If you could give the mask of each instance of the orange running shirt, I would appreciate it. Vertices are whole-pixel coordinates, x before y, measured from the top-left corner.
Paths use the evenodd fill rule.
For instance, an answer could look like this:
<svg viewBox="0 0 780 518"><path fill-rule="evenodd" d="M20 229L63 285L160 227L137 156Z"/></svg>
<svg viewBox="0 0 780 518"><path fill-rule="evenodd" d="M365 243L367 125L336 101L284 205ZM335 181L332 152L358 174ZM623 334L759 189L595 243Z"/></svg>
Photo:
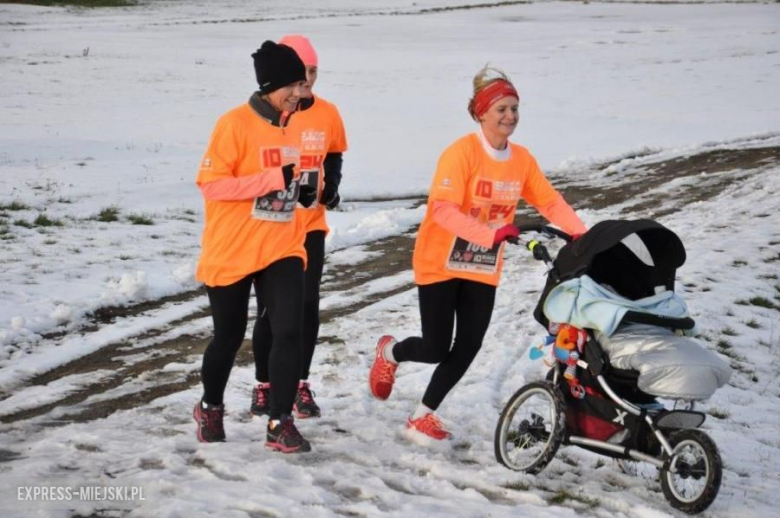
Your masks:
<svg viewBox="0 0 780 518"><path fill-rule="evenodd" d="M509 142L509 158L501 162L488 154L478 134L474 133L461 138L444 151L439 160L430 191L427 211L418 233L413 258L416 285L424 285L459 278L497 286L503 262L503 243L492 247L483 247L459 238L433 221L433 204L438 201L453 202L459 206L461 212L492 228L497 228L513 222L518 201L522 198L535 207L550 205L560 196L539 169L536 161L526 148Z"/></svg>
<svg viewBox="0 0 780 518"><path fill-rule="evenodd" d="M323 161L328 153L339 153L347 151L347 142L343 122L335 105L315 95L313 105L308 109L296 112L292 118L290 124L290 131L301 131L301 168L302 180L317 188L317 199L310 207L305 208L299 204L296 213L296 218L300 218L307 232L319 230L328 232L329 228L326 223L325 206L319 203L324 181Z"/></svg>
<svg viewBox="0 0 780 518"><path fill-rule="evenodd" d="M286 257L299 257L306 261L304 242L305 234L300 219L293 217L297 198L297 184L295 180L288 191L274 191L258 198L233 201L205 200L205 225L202 238L202 251L196 272L196 279L212 287L229 285ZM198 185L220 180L257 174L277 174L282 165L296 163L296 176L299 164L300 133L272 125L258 115L248 103L228 112L219 119L213 132L201 164L196 181Z"/></svg>

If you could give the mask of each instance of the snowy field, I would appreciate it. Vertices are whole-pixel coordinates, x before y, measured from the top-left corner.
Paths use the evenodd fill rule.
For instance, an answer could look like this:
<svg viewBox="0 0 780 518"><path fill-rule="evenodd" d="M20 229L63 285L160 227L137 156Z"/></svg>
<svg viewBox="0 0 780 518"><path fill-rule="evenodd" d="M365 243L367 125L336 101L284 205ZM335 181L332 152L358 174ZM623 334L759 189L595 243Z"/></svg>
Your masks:
<svg viewBox="0 0 780 518"><path fill-rule="evenodd" d="M742 3L669 4L544 2L449 10L467 2L417 1L265 2L153 1L137 8L84 11L0 4L0 422L0 484L5 492L24 481L72 481L144 486L147 500L122 511L87 502L39 509L0 491L0 515L217 516L420 516L675 516L652 478L626 476L611 462L569 446L537 477L514 474L495 463L492 439L498 412L516 388L540 375L541 365L527 358L540 330L530 316L545 272L520 249L510 249L486 345L470 371L440 409L456 439L437 451L409 444L402 436L404 418L417 404L432 369L403 365L392 400L380 404L368 395L366 379L375 340L381 333L418 334L419 320L410 270L404 268L355 288L335 289L323 298L324 310L354 309L325 323L312 377L325 418L299 424L315 452L291 458L263 450L265 423L246 419L253 370L237 367L227 388L226 444L197 444L190 412L201 391L191 386L93 420L74 419L76 412L165 383L198 377L199 354L183 355L155 370L114 382L114 364L40 383L35 376L125 341L123 362L152 358L155 343L209 333L207 314L171 325L208 307L192 277L199 250L203 206L193 178L216 117L247 99L255 86L250 54L265 40L297 32L310 36L320 55L319 94L339 105L351 147L345 158L342 210L329 214L329 272L375 258L370 243L406 233L424 216L413 196L424 196L439 153L453 140L475 128L465 111L472 75L487 61L507 71L521 92L521 121L513 140L529 147L556 183L571 192L628 187L656 164L687 160L710 153L747 153L780 149L780 4ZM724 476L721 492L706 516L775 516L780 482L780 168L777 160L758 160L742 167L702 169L610 203L577 203L588 225L604 219L654 216L681 236L689 253L678 284L697 321L703 343L727 357L736 371L731 383L705 404L706 428L722 451ZM95 312L143 302L153 308L104 323ZM68 406L54 403L86 386L103 383L111 388ZM26 419L21 412L47 406Z"/></svg>

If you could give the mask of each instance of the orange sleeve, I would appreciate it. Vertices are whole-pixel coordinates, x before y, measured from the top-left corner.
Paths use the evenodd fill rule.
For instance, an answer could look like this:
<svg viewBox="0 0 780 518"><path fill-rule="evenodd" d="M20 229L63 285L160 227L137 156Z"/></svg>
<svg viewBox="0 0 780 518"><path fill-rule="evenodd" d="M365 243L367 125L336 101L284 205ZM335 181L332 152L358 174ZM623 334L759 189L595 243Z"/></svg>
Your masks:
<svg viewBox="0 0 780 518"><path fill-rule="evenodd" d="M585 233L587 229L584 224L572 208L559 193L557 199L551 204L541 207L536 207L539 212L549 221L559 227L570 235Z"/></svg>
<svg viewBox="0 0 780 518"><path fill-rule="evenodd" d="M222 117L217 123L213 131L201 163L196 182L198 185L217 180L234 177L234 171L240 155L240 147L237 127L227 117Z"/></svg>
<svg viewBox="0 0 780 518"><path fill-rule="evenodd" d="M328 152L331 153L341 153L347 151L347 141L343 121L337 109L334 104L333 109L332 124L332 136Z"/></svg>
<svg viewBox="0 0 780 518"><path fill-rule="evenodd" d="M463 205L469 180L470 174L467 157L461 145L456 143L445 150L439 160L436 172L433 179L428 200L452 202L459 207Z"/></svg>
<svg viewBox="0 0 780 518"><path fill-rule="evenodd" d="M530 164L528 173L526 177L521 195L528 203L538 209L541 206L546 206L551 204L555 201L559 194L550 183L539 167L535 159L529 155Z"/></svg>
<svg viewBox="0 0 780 518"><path fill-rule="evenodd" d="M554 188L542 172L534 158L530 157L531 162L529 174L523 186L522 197L550 222L556 225L569 234L585 233L586 228L581 220L558 192Z"/></svg>
<svg viewBox="0 0 780 518"><path fill-rule="evenodd" d="M452 202L442 201L437 201L433 203L432 211L433 221L449 232L465 240L482 246L489 247L493 246L495 237L496 230L491 228L475 219L468 216L460 212L458 205Z"/></svg>
<svg viewBox="0 0 780 518"><path fill-rule="evenodd" d="M197 182L205 200L226 201L234 201L251 199L268 193L272 191L284 189L284 180L281 168L276 168L276 170L268 173L263 173L246 176L226 178L203 183Z"/></svg>

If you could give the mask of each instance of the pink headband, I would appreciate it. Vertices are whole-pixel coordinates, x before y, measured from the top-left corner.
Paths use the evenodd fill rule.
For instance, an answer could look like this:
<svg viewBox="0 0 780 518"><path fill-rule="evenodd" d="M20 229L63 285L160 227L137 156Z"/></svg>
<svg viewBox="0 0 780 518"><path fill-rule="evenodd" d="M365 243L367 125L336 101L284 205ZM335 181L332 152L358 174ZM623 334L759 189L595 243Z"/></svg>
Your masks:
<svg viewBox="0 0 780 518"><path fill-rule="evenodd" d="M290 47L295 51L306 66L318 66L318 57L316 52L310 42L305 36L299 35L285 35L278 43Z"/></svg>
<svg viewBox="0 0 780 518"><path fill-rule="evenodd" d="M477 93L474 97L471 104L473 114L478 118L485 114L491 106L504 97L512 96L519 100L519 96L512 84L505 80L500 79L490 84Z"/></svg>

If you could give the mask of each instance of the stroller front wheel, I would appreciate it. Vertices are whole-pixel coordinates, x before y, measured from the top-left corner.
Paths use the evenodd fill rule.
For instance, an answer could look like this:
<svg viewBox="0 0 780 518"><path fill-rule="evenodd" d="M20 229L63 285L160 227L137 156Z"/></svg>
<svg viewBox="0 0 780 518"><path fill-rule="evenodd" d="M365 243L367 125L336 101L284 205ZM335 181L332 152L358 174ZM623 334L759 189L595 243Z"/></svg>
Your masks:
<svg viewBox="0 0 780 518"><path fill-rule="evenodd" d="M717 446L707 434L697 429L687 429L672 434L669 439L673 452L670 469L661 471L661 484L664 495L671 506L689 514L696 514L703 511L713 503L719 491L722 475L722 463Z"/></svg>
<svg viewBox="0 0 780 518"><path fill-rule="evenodd" d="M565 429L565 410L562 394L551 382L534 382L522 387L512 396L502 412L496 427L494 446L496 459L507 468L532 474L542 471L553 458L562 442Z"/></svg>

